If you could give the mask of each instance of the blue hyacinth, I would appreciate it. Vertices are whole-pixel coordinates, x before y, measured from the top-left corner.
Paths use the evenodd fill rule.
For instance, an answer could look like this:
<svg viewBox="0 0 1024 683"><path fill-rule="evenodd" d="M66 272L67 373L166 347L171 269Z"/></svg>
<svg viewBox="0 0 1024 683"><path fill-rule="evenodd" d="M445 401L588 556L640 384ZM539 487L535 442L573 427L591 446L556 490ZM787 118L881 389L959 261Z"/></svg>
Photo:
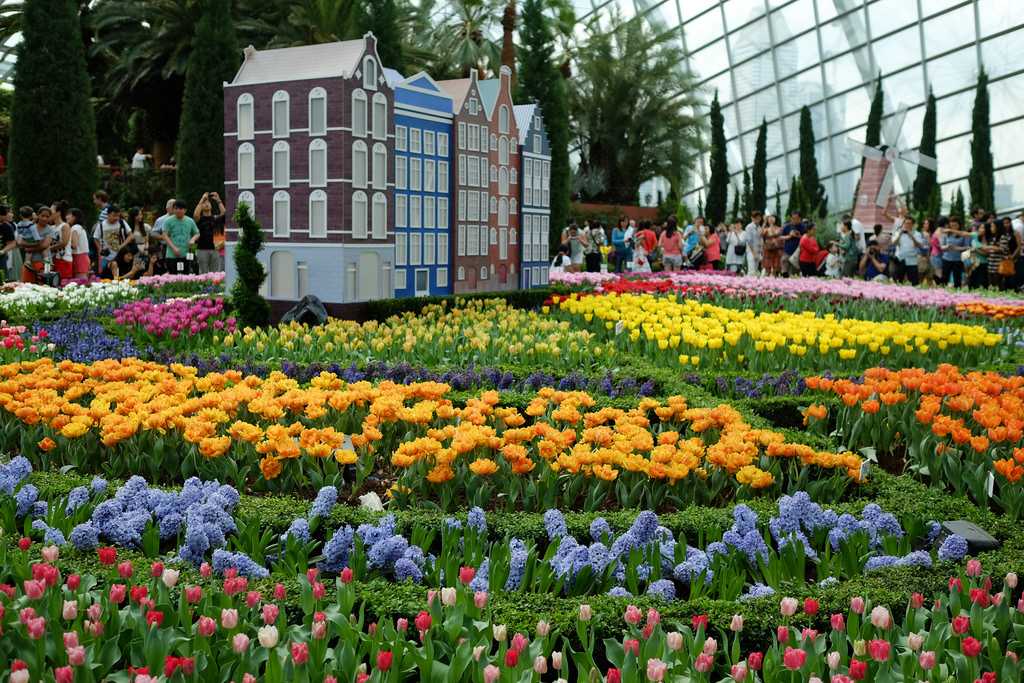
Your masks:
<svg viewBox="0 0 1024 683"><path fill-rule="evenodd" d="M337 573L347 566L353 545L355 534L350 525L337 529L324 546L323 551L324 559L318 564L322 570Z"/></svg>
<svg viewBox="0 0 1024 683"><path fill-rule="evenodd" d="M467 519L467 526L475 530L481 535L486 534L487 526L485 513L480 507L474 506L469 511Z"/></svg>
<svg viewBox="0 0 1024 683"><path fill-rule="evenodd" d="M966 556L968 549L967 541L962 537L956 534L952 534L946 538L940 547L938 553L938 558L943 561L949 561L958 562Z"/></svg>
<svg viewBox="0 0 1024 683"><path fill-rule="evenodd" d="M43 520L37 519L32 522L31 528L35 530L44 532L44 538L43 542L47 544L53 544L59 546L64 546L67 542L63 533L60 529L48 526Z"/></svg>
<svg viewBox="0 0 1024 683"><path fill-rule="evenodd" d="M469 588L474 591L489 591L489 559L485 558L478 569L476 571L474 577L470 583Z"/></svg>
<svg viewBox="0 0 1024 683"><path fill-rule="evenodd" d="M31 473L32 469L31 463L24 456L17 456L7 463L0 465L0 493L9 495L13 495L15 490L22 481Z"/></svg>
<svg viewBox="0 0 1024 683"><path fill-rule="evenodd" d="M666 600L675 600L676 594L675 585L669 580L665 579L661 579L651 583L648 587L647 591L647 595L660 598Z"/></svg>
<svg viewBox="0 0 1024 683"><path fill-rule="evenodd" d="M614 597L623 598L629 598L633 597L631 593L628 590L621 586L617 586L608 591L607 595Z"/></svg>
<svg viewBox="0 0 1024 683"><path fill-rule="evenodd" d="M283 536L283 540L291 538L302 544L310 542L310 530L308 521L304 518L296 518L291 524Z"/></svg>
<svg viewBox="0 0 1024 683"><path fill-rule="evenodd" d="M213 552L212 567L215 572L222 575L229 569L233 568L237 570L239 575L254 578L266 578L269 574L268 570L255 562L242 552L229 552L223 549L218 549Z"/></svg>
<svg viewBox="0 0 1024 683"><path fill-rule="evenodd" d="M106 492L108 486L108 482L100 476L94 476L91 482L90 487L94 495L101 495Z"/></svg>
<svg viewBox="0 0 1024 683"><path fill-rule="evenodd" d="M70 516L88 502L90 497L89 489L85 486L79 486L72 489L69 493L65 508L65 515Z"/></svg>
<svg viewBox="0 0 1024 683"><path fill-rule="evenodd" d="M401 558L395 564L394 570L395 580L399 582L410 580L415 583L420 583L423 579L423 571L413 561L407 558Z"/></svg>
<svg viewBox="0 0 1024 683"><path fill-rule="evenodd" d="M99 528L95 526L92 522L88 522L75 526L70 535L70 541L75 548L80 551L86 551L91 550L97 547L99 543Z"/></svg>
<svg viewBox="0 0 1024 683"><path fill-rule="evenodd" d="M755 583L738 599L741 601L746 601L768 597L775 595L775 590L769 586L759 583Z"/></svg>
<svg viewBox="0 0 1024 683"><path fill-rule="evenodd" d="M521 585L525 572L528 554L525 544L519 539L513 538L509 544L510 551L509 572L504 589L507 591L517 590Z"/></svg>
<svg viewBox="0 0 1024 683"><path fill-rule="evenodd" d="M319 517L328 517L336 504L338 495L336 487L332 486L325 486L319 490L310 510L309 517L311 519Z"/></svg>
<svg viewBox="0 0 1024 683"><path fill-rule="evenodd" d="M603 517L599 517L593 520L589 528L591 539L596 542L604 542L604 539L613 537L612 531L607 521Z"/></svg>
<svg viewBox="0 0 1024 683"><path fill-rule="evenodd" d="M544 514L543 519L548 538L551 542L568 534L565 519L561 512L556 509L549 509Z"/></svg>

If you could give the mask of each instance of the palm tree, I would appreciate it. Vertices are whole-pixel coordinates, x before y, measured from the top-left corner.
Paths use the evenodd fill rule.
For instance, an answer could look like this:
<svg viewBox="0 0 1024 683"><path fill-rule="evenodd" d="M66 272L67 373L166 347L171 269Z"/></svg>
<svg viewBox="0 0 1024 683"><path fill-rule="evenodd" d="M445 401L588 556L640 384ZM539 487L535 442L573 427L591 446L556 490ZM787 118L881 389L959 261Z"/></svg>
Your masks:
<svg viewBox="0 0 1024 683"><path fill-rule="evenodd" d="M281 47L325 43L351 39L359 37L362 8L359 0L302 0L286 3L263 0L243 0L249 6L243 15L254 18L239 20L238 27L239 35L265 36L270 38L261 44L253 43L258 47ZM255 11L253 5L259 6L260 11Z"/></svg>
<svg viewBox="0 0 1024 683"><path fill-rule="evenodd" d="M502 0L451 0L448 4L448 11L443 13L433 35L439 72L457 71L462 77L468 77L471 70L475 69L481 78L486 77L488 72L496 73L500 65L501 51L500 46L493 38L496 24L502 15L503 5Z"/></svg>

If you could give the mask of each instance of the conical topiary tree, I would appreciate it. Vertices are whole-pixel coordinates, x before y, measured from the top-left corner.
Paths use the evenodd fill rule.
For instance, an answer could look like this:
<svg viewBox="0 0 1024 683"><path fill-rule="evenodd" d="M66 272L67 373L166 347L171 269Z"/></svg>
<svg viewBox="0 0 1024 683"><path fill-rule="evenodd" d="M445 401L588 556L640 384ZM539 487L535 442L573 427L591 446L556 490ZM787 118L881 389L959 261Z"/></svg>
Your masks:
<svg viewBox="0 0 1024 683"><path fill-rule="evenodd" d="M710 152L710 175L707 192L708 194L706 207L708 224L713 226L725 220L727 210L729 177L726 150L726 140L724 128L724 119L722 115L717 90L710 108L711 143Z"/></svg>
<svg viewBox="0 0 1024 683"><path fill-rule="evenodd" d="M91 83L87 70L77 5L67 0L24 0L21 17L22 40L18 48L13 82L15 94L12 104L8 175L11 200L16 205L33 205L63 200L88 211L92 208L91 196L98 184L96 132L93 105L90 97Z"/></svg>
<svg viewBox="0 0 1024 683"><path fill-rule="evenodd" d="M750 208L754 210L767 211L767 155L766 151L767 121L763 119L759 131L756 143L753 163Z"/></svg>
<svg viewBox="0 0 1024 683"><path fill-rule="evenodd" d="M234 29L230 0L201 0L202 14L196 28L187 68L177 156L177 197L187 203L190 208L195 206L205 192L216 191L223 194L224 178L224 136L223 83L233 78L240 60Z"/></svg>
<svg viewBox="0 0 1024 683"><path fill-rule="evenodd" d="M994 211L994 165L991 147L991 131L989 123L989 97L987 87L988 77L983 68L978 78L972 120L971 165L968 180L972 206L979 207L987 211Z"/></svg>
<svg viewBox="0 0 1024 683"><path fill-rule="evenodd" d="M916 177L913 186L913 208L919 212L928 212L937 187L936 172L922 165L917 167ZM919 153L936 158L936 100L930 88L922 126L922 133L919 148Z"/></svg>
<svg viewBox="0 0 1024 683"><path fill-rule="evenodd" d="M234 252L236 279L231 291L232 303L243 326L256 327L266 326L269 322L269 304L260 293L260 289L266 277L266 271L256 256L262 248L264 239L262 228L252 215L247 204L240 202L234 217L239 229L239 240Z"/></svg>
<svg viewBox="0 0 1024 683"><path fill-rule="evenodd" d="M809 215L824 218L827 214L827 196L824 185L820 181L815 150L815 140L811 115L809 107L803 106L800 113L799 132L800 137L799 146L800 180L803 196L804 208Z"/></svg>
<svg viewBox="0 0 1024 683"><path fill-rule="evenodd" d="M748 169L744 167L743 176L743 186L741 208L741 219L748 220L753 209L752 200L751 178Z"/></svg>

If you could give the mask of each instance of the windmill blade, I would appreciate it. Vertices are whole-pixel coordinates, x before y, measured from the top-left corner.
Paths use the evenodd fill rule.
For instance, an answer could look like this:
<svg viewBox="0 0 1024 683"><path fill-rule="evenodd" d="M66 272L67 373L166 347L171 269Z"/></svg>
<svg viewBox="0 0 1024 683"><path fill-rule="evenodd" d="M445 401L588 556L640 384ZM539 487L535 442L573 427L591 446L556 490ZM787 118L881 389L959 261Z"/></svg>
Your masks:
<svg viewBox="0 0 1024 683"><path fill-rule="evenodd" d="M888 204L889 198L892 192L894 183L894 169L891 163L887 169L882 181L876 200L876 205L885 208Z"/></svg>
<svg viewBox="0 0 1024 683"><path fill-rule="evenodd" d="M911 151L901 152L899 156L903 160L909 163L917 165L933 171L937 171L937 160L933 157L922 154L918 151L912 149Z"/></svg>
<svg viewBox="0 0 1024 683"><path fill-rule="evenodd" d="M846 138L847 144L857 153L869 159L881 159L884 155L882 151L874 147L872 147L848 137Z"/></svg>
<svg viewBox="0 0 1024 683"><path fill-rule="evenodd" d="M886 122L885 131L885 140L888 146L893 147L898 147L899 136L905 121L907 115L908 109L907 105L901 103L896 113Z"/></svg>

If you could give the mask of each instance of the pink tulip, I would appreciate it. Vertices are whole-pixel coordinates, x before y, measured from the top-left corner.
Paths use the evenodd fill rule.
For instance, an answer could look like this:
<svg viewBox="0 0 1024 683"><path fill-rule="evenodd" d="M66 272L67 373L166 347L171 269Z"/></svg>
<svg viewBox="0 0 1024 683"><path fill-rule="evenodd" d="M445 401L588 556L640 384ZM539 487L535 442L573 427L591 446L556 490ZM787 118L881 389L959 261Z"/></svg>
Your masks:
<svg viewBox="0 0 1024 683"><path fill-rule="evenodd" d="M930 670L934 668L936 664L936 656L934 651L925 651L920 654L918 660L921 667L926 670Z"/></svg>
<svg viewBox="0 0 1024 683"><path fill-rule="evenodd" d="M227 630L234 629L238 623L238 613L237 609L222 609L221 614L221 626Z"/></svg>
<svg viewBox="0 0 1024 683"><path fill-rule="evenodd" d="M789 597L784 597L780 602L780 611L783 616L790 616L794 615L798 607L798 602L795 598Z"/></svg>
<svg viewBox="0 0 1024 683"><path fill-rule="evenodd" d="M713 657L703 652L697 656L694 663L694 667L698 672L705 673L709 672L713 666ZM653 680L663 680L661 679L650 679ZM648 670L648 675L651 673ZM649 660L650 662L655 660Z"/></svg>
<svg viewBox="0 0 1024 683"><path fill-rule="evenodd" d="M865 602L863 598L858 596L858 597L851 598L851 602L850 605L851 611L857 614L863 614L865 607Z"/></svg>
<svg viewBox="0 0 1024 683"><path fill-rule="evenodd" d="M72 621L76 619L78 614L78 602L73 600L71 601L64 601L62 609L62 618L67 621Z"/></svg>
<svg viewBox="0 0 1024 683"><path fill-rule="evenodd" d="M748 674L748 670L745 662L740 662L733 665L730 670L730 676L736 683L740 683L746 679Z"/></svg>
<svg viewBox="0 0 1024 683"><path fill-rule="evenodd" d="M201 616L197 623L197 631L201 636L208 637L213 635L216 630L216 622L211 618L207 616Z"/></svg>
<svg viewBox="0 0 1024 683"><path fill-rule="evenodd" d="M479 609L483 609L486 605L488 600L488 593L485 591L475 591L473 599L475 607Z"/></svg>
<svg viewBox="0 0 1024 683"><path fill-rule="evenodd" d="M250 637L243 633L236 633L232 640L232 645L233 651L237 654L243 654L248 650L250 642Z"/></svg>
<svg viewBox="0 0 1024 683"><path fill-rule="evenodd" d="M626 622L634 626L640 623L643 618L643 615L640 609L634 605L628 605L625 611L624 618Z"/></svg>
<svg viewBox="0 0 1024 683"><path fill-rule="evenodd" d="M485 683L494 683L498 679L500 675L500 671L498 667L492 664L485 666L483 674Z"/></svg>
<svg viewBox="0 0 1024 683"><path fill-rule="evenodd" d="M65 632L63 635L63 644L66 650L67 649L78 646L79 644L79 640L78 633L74 631L69 632Z"/></svg>
<svg viewBox="0 0 1024 683"><path fill-rule="evenodd" d="M79 645L74 647L68 648L66 652L69 664L73 666L81 666L85 661L86 655L85 648Z"/></svg>

